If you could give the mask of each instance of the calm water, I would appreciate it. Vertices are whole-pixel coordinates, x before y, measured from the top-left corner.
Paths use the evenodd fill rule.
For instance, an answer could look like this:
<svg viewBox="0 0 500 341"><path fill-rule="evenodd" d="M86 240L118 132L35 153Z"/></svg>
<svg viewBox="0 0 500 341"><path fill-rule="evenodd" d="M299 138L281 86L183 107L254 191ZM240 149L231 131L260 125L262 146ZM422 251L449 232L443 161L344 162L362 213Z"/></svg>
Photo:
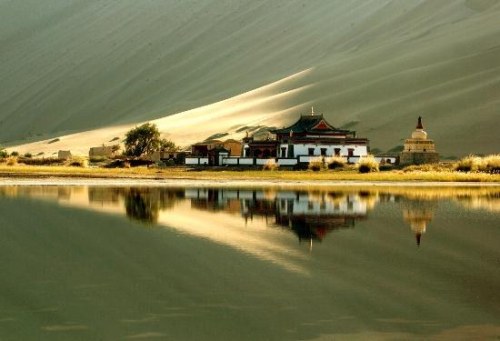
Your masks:
<svg viewBox="0 0 500 341"><path fill-rule="evenodd" d="M214 189L198 188L6 186L0 188L0 340L110 340L133 339L196 340L265 340L482 339L500 340L500 191L496 189L399 189L288 191L265 189Z"/></svg>

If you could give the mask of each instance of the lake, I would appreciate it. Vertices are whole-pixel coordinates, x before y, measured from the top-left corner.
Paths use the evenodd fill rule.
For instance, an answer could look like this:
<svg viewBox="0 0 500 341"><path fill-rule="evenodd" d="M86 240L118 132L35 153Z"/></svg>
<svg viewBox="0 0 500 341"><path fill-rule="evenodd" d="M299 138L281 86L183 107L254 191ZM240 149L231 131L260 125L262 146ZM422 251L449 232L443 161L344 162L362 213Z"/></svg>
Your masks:
<svg viewBox="0 0 500 341"><path fill-rule="evenodd" d="M500 339L500 189L496 188L417 188L397 187L289 189L212 187L36 186L0 186L0 340L110 340L133 339L190 340L414 340Z"/></svg>

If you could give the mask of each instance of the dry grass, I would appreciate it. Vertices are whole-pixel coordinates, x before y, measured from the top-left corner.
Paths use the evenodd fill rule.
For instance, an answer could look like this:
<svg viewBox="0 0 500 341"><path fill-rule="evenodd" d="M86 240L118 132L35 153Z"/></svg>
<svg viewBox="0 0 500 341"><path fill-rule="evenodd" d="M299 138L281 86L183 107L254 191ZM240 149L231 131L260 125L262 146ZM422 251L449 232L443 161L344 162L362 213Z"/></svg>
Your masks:
<svg viewBox="0 0 500 341"><path fill-rule="evenodd" d="M345 158L340 156L334 156L327 158L325 161L327 165L328 169L335 169L344 168L346 165L347 164Z"/></svg>
<svg viewBox="0 0 500 341"><path fill-rule="evenodd" d="M384 172L362 173L352 170L335 171L325 170L315 172L310 170L298 171L276 170L272 172L266 172L259 170L234 171L230 170L212 170L192 171L184 167L170 167L161 169L155 168L140 167L107 169L103 168L87 168L60 166L29 166L23 165L9 166L0 164L0 177L20 177L41 178L51 176L81 178L133 178L156 179L185 179L212 180L216 179L241 180L273 180L296 181L310 180L319 181L365 181L410 182L414 181L445 182L500 182L500 174L476 173L469 173L450 171L401 171L397 170Z"/></svg>
<svg viewBox="0 0 500 341"><path fill-rule="evenodd" d="M462 172L477 172L496 173L500 173L500 154L496 154L494 155L490 155L485 157L481 157L472 155L465 157L456 162L454 166L455 170Z"/></svg>
<svg viewBox="0 0 500 341"><path fill-rule="evenodd" d="M279 167L279 164L276 163L275 159L269 159L265 164L263 167L263 171L264 170L276 171Z"/></svg>
<svg viewBox="0 0 500 341"><path fill-rule="evenodd" d="M500 172L500 154L496 154L494 155L490 155L483 158L483 161L480 170L484 172L499 174Z"/></svg>
<svg viewBox="0 0 500 341"><path fill-rule="evenodd" d="M317 172L325 168L325 164L322 158L318 157L318 158L311 159L308 166L308 169L312 171Z"/></svg>
<svg viewBox="0 0 500 341"><path fill-rule="evenodd" d="M360 159L357 164L357 168L360 173L365 173L378 172L379 170L379 164L376 160L373 155L367 155L367 156L360 158Z"/></svg>

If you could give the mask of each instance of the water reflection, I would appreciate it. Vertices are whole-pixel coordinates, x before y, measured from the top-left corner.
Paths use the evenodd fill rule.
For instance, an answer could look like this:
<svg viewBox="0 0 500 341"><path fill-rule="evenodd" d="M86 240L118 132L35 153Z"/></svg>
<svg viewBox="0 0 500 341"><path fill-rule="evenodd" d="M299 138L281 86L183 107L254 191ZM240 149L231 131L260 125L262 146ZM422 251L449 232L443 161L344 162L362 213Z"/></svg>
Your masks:
<svg viewBox="0 0 500 341"><path fill-rule="evenodd" d="M250 340L319 339L452 339L467 338L494 339L498 332L500 273L498 269L500 232L498 226L500 190L459 188L421 189L391 188L345 188L285 190L269 189L116 187L60 187L54 186L0 187L2 274L0 288L4 294L0 306L0 339L98 339L102 334L111 339L162 337L169 339L246 339ZM221 336L220 330L231 331Z"/></svg>
<svg viewBox="0 0 500 341"><path fill-rule="evenodd" d="M404 220L410 225L411 230L415 236L416 240L417 246L420 246L421 240L422 235L426 232L427 225L433 219L434 213L437 207L437 201L431 200L415 199L411 200L404 197L401 201L401 205L403 213Z"/></svg>
<svg viewBox="0 0 500 341"><path fill-rule="evenodd" d="M266 227L273 227L292 232L300 242L305 241L311 246L313 242L320 242L335 230L354 229L357 222L367 219L370 211L378 205L389 203L398 203L402 212L402 217L415 237L417 246L421 244L422 238L432 220L440 200L452 200L469 209L483 209L495 212L500 210L500 190L496 188L387 188L363 189L347 188L331 190L286 190L264 189L132 187L36 186L2 186L0 190L0 196L26 196L56 200L60 203L116 213L124 213L131 219L153 226L159 223L161 212L173 211L178 203L187 202L192 211L219 212L240 216L247 224L257 218L263 219Z"/></svg>

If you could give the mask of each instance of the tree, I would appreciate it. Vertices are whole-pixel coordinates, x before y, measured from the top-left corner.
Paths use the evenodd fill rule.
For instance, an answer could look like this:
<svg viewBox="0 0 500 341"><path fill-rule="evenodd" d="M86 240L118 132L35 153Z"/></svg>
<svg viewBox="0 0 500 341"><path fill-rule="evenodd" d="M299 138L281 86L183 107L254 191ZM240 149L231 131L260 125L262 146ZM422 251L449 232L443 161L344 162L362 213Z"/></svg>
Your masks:
<svg viewBox="0 0 500 341"><path fill-rule="evenodd" d="M146 123L142 125L134 128L127 132L124 142L125 148L125 154L129 156L134 156L138 157L159 150L161 142L160 138L160 134L156 125L150 123Z"/></svg>
<svg viewBox="0 0 500 341"><path fill-rule="evenodd" d="M172 141L167 139L162 139L160 142L160 149L161 151L170 152L175 152L179 151L179 147Z"/></svg>
<svg viewBox="0 0 500 341"><path fill-rule="evenodd" d="M6 158L8 157L8 153L5 149L0 146L0 158Z"/></svg>

